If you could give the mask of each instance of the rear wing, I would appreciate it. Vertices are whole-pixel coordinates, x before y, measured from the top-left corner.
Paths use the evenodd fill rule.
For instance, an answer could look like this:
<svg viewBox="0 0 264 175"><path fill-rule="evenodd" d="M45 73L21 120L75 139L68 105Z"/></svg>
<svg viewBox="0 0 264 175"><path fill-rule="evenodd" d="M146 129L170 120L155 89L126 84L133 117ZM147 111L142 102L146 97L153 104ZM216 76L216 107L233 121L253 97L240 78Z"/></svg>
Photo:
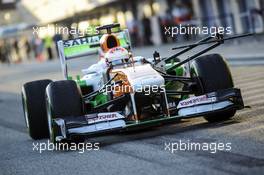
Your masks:
<svg viewBox="0 0 264 175"><path fill-rule="evenodd" d="M58 50L61 63L62 70L64 78L66 79L68 78L67 65L67 60L78 58L86 56L98 54L100 47L100 38L104 35L100 34L98 35L82 37L74 39L66 40L61 40L57 42ZM116 32L113 32L117 37L119 40L121 46L125 48L131 48L131 44L128 30L126 29L121 31L114 33Z"/></svg>

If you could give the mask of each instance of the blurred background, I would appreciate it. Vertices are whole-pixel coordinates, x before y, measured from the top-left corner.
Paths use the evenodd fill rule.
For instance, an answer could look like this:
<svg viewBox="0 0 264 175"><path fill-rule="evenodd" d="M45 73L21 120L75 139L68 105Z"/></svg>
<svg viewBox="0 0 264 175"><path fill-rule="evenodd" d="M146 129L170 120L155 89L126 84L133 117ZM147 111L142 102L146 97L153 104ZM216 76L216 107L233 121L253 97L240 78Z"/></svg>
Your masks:
<svg viewBox="0 0 264 175"><path fill-rule="evenodd" d="M103 25L116 22L120 23L122 28L128 28L130 33L133 47L158 46L166 44L167 45L195 40L202 36L188 35L172 37L164 35L164 27L169 26L189 25L190 26L209 27L214 26L231 27L232 34L241 34L251 32L257 32L254 43L258 43L263 41L262 37L264 30L264 0L55 0L0 0L0 61L3 63L20 63L24 61L33 60L42 61L57 58L56 41L73 37L78 37L78 34L56 34L55 27L61 27L76 28L81 31L93 26ZM38 34L34 32L34 28L38 27Z"/></svg>
<svg viewBox="0 0 264 175"><path fill-rule="evenodd" d="M29 174L62 174L66 175L79 174L138 174L196 174L200 175L209 174L250 174L263 175L264 169L264 119L264 4L264 0L18 0L0 0L0 158L0 175ZM32 149L34 143L43 143L47 140L33 141L29 138L24 119L21 101L21 88L24 83L36 80L45 79L59 80L63 79L56 49L56 40L78 37L78 34L56 34L55 29L61 27L73 28L84 31L95 26L108 24L113 22L119 22L123 28L128 28L132 42L133 54L143 56L147 58L152 57L154 50L158 51L163 58L179 51L171 50L173 47L190 43L206 36L198 35L176 35L172 37L164 34L164 27L169 26L223 27L231 27L232 35L255 32L254 36L229 41L209 52L212 53L219 53L225 57L230 67L235 86L241 89L244 102L247 108L238 112L232 120L216 124L209 124L201 118L186 120L170 126L153 128L138 132L97 138L88 138L88 142L100 141L100 151L91 151L80 154L75 151L68 151L62 152L50 151L40 154ZM206 143L227 143L232 142L232 151L220 151L215 154L204 151L177 151L176 155L164 150L164 143L173 143L181 140L185 142ZM69 61L69 70L76 75L80 75L81 68L86 68L98 61L97 54L79 59L73 59ZM187 54L181 55L180 59L185 59L207 45L203 45Z"/></svg>

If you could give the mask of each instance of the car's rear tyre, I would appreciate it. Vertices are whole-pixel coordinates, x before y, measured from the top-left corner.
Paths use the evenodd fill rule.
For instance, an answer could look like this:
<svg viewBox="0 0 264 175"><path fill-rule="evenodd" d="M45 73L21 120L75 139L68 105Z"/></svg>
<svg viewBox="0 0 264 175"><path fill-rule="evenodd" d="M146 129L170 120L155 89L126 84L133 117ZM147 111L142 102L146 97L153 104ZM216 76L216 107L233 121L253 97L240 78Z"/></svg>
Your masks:
<svg viewBox="0 0 264 175"><path fill-rule="evenodd" d="M54 143L56 143L57 129L59 128L55 128L53 124L52 120L56 118L63 118L69 116L73 116L71 117L84 115L84 107L81 92L75 81L69 80L61 80L63 81L58 81L50 83L48 87L46 89L46 104L48 116L49 129L50 135L50 141ZM85 138L81 137L76 137L76 139L73 138L72 140L66 139L68 140L63 140L63 142L83 142Z"/></svg>
<svg viewBox="0 0 264 175"><path fill-rule="evenodd" d="M233 88L234 84L233 83L232 76L228 66L226 62L221 55L217 54L209 54L211 55L207 55L196 58L192 63L192 68L194 71L194 76L198 76L199 81L201 86L200 87L196 95L204 94L223 89ZM215 113L210 115L206 115L204 118L209 122L217 122L227 120L234 116L236 111L237 110L231 109Z"/></svg>
<svg viewBox="0 0 264 175"><path fill-rule="evenodd" d="M49 80L37 80L39 81L35 81L29 82L24 84L22 88L22 94L21 92L22 98L23 110L26 123L26 125L28 128L29 134L32 139L37 139L48 138L49 136L46 108L45 103L45 92L47 85L53 81Z"/></svg>

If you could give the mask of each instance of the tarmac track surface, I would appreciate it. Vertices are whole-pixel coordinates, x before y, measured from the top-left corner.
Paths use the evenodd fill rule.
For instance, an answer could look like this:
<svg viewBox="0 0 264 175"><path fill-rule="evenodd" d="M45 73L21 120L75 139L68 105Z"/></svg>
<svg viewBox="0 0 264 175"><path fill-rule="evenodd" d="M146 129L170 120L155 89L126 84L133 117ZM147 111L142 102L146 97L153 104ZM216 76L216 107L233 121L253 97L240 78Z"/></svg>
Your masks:
<svg viewBox="0 0 264 175"><path fill-rule="evenodd" d="M105 136L95 138L87 139L87 142L100 142L100 149L97 151L84 151L84 153L79 153L79 151L44 151L41 153L33 149L33 143L38 143L47 142L47 140L34 141L30 139L27 133L23 116L20 95L20 90L23 83L31 80L44 78L59 79L61 78L60 68L56 61L44 64L40 64L34 63L30 64L6 66L0 66L0 168L0 174L6 175L13 174L33 174L37 175L46 174L147 174L239 174L263 174L264 170L264 101L264 71L263 67L232 67L231 70L234 77L235 85L242 89L245 104L251 107L238 112L233 119L222 123L214 124L209 124L202 118L188 119L172 125L167 125L130 133ZM165 144L178 142L186 142L202 143L231 143L231 150L224 150L213 153L209 151L180 150L172 152L165 149Z"/></svg>

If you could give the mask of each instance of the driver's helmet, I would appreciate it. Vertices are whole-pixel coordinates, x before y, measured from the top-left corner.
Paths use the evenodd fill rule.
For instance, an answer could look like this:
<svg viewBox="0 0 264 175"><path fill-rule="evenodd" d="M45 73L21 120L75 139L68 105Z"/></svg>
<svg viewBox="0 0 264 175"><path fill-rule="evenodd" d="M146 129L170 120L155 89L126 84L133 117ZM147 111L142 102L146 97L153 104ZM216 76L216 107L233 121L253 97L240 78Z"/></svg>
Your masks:
<svg viewBox="0 0 264 175"><path fill-rule="evenodd" d="M105 57L106 63L110 65L111 64L113 66L127 63L129 60L129 54L127 50L128 49L126 49L122 47L115 47L110 49L106 52Z"/></svg>
<svg viewBox="0 0 264 175"><path fill-rule="evenodd" d="M120 46L120 42L116 35L112 34L105 34L101 37L100 42L100 46L103 52L105 53L110 49L115 47L119 47Z"/></svg>

